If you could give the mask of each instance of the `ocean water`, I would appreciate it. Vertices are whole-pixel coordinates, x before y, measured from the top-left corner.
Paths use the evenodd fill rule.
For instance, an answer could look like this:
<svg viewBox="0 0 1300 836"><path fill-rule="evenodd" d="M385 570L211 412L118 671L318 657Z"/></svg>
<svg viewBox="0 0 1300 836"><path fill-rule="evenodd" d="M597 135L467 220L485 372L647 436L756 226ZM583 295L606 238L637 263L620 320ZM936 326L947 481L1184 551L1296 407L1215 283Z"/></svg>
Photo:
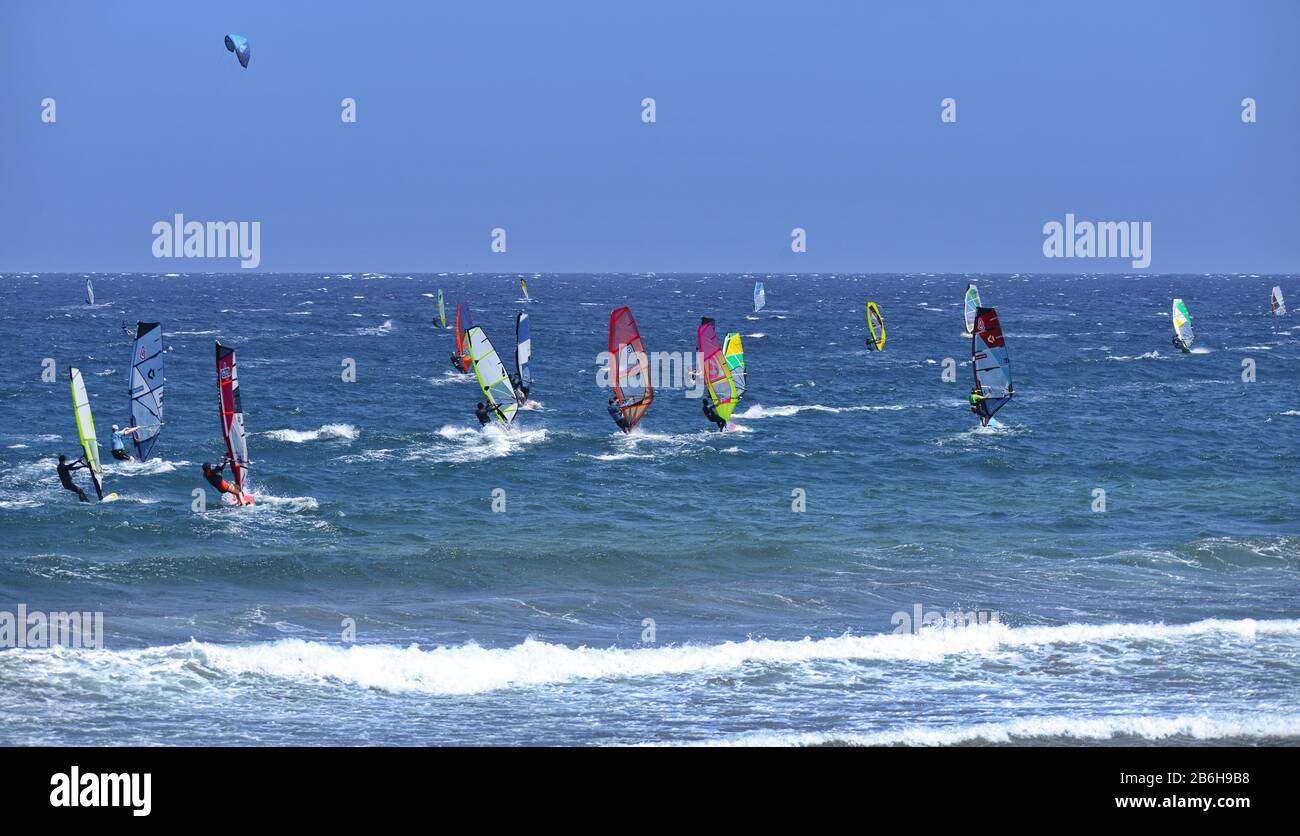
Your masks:
<svg viewBox="0 0 1300 836"><path fill-rule="evenodd" d="M984 302L1000 312L1018 393L987 430L967 411L970 341L962 336L961 299L968 277L945 275L530 275L535 399L511 432L477 429L475 383L449 369L454 332L430 326L436 291L465 302L503 355L512 355L518 277L505 275L358 275L93 275L97 305L84 303L84 275L0 276L0 317L8 348L0 379L0 611L103 611L104 649L0 649L0 744L847 744L1300 742L1300 508L1300 317L1268 316L1268 290L1276 283L1300 306L1297 276L976 276ZM664 387L637 433L625 438L609 422L597 373L611 308L631 305L650 351L691 352L700 315L743 335L751 387L730 432L709 432L697 399ZM119 501L85 506L57 485L54 457L78 452L65 367L82 368L101 435L125 419L129 350L120 320L160 320L166 345L166 425L151 462L104 467ZM213 340L236 346L257 507L192 506L202 462L220 459ZM997 613L995 622L898 631L917 610ZM1186 298L1199 334L1191 355L1171 349L1170 300ZM866 351L863 303L878 301L890 334L884 353ZM768 309L751 312L754 279L765 280ZM59 369L56 383L41 380L46 357ZM356 382L341 380L346 359L356 361Z"/></svg>

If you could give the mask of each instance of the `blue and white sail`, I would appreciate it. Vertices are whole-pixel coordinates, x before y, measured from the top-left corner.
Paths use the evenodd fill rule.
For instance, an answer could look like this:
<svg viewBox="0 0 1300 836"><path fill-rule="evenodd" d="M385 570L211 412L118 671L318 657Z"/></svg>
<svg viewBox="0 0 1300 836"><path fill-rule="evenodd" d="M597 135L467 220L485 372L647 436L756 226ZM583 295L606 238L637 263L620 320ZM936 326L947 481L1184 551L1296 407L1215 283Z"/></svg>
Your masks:
<svg viewBox="0 0 1300 836"><path fill-rule="evenodd" d="M163 423L163 401L165 381L163 366L163 343L160 323L137 322L132 351L129 390L129 409L128 426L140 428L131 436L135 449L135 457L142 462L148 459L155 445Z"/></svg>
<svg viewBox="0 0 1300 836"><path fill-rule="evenodd" d="M754 306L754 312L758 312L762 310L765 305L765 291L763 281L757 281L754 286L753 296Z"/></svg>

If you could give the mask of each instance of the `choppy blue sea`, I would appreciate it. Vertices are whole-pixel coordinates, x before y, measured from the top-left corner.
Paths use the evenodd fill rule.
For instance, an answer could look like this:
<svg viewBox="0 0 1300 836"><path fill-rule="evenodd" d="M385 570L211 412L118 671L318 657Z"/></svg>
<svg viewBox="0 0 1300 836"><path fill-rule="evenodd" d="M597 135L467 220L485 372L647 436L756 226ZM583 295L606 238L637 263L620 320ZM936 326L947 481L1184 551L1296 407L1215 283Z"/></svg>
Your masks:
<svg viewBox="0 0 1300 836"><path fill-rule="evenodd" d="M0 649L0 744L640 744L1068 742L1095 743L1300 742L1300 315L1271 317L1267 299L1275 283L1300 307L1296 276L530 275L535 409L508 432L476 426L477 384L448 365L455 334L430 325L436 291L464 302L504 356L512 354L516 275L93 275L96 305L85 304L83 275L0 276L0 321L7 349L0 377L0 611L102 611L104 648ZM631 305L650 351L693 352L700 315L743 335L750 388L728 433L709 432L698 401L664 387L635 435L616 433L596 379L612 308ZM81 505L55 479L56 454L78 452L66 367L82 368L101 437L126 417L130 344L120 321L161 321L166 349L165 425L152 461L125 466L106 457L107 504ZM202 462L221 458L213 343L236 347L257 507L193 506ZM987 430L966 409L971 341L962 335L962 294L971 277L1002 320L1018 394ZM917 611L997 613L996 623L906 629ZM1191 355L1171 348L1170 303L1185 298L1198 332ZM890 336L882 354L866 350L865 300L879 302ZM752 312L753 280L766 282L767 309ZM59 370L55 383L41 379L45 357ZM350 357L357 381L341 380Z"/></svg>

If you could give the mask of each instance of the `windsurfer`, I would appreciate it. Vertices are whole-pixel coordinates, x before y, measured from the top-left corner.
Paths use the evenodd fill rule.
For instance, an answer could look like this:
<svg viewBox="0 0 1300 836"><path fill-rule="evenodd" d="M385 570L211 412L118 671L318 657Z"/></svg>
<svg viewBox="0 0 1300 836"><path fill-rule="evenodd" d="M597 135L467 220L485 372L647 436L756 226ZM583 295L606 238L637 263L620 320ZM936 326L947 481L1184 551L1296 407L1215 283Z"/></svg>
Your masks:
<svg viewBox="0 0 1300 836"><path fill-rule="evenodd" d="M622 408L634 402L630 399L622 403L611 397L608 402L607 410L609 414L621 431L625 433L629 433L631 429L631 425L629 421L622 413Z"/></svg>
<svg viewBox="0 0 1300 836"><path fill-rule="evenodd" d="M135 460L127 451L125 447L125 441L126 437L134 434L139 431L140 427L131 427L124 429L119 429L118 425L112 424L111 449L111 453L114 459L121 461L134 462Z"/></svg>
<svg viewBox="0 0 1300 836"><path fill-rule="evenodd" d="M1176 348L1183 352L1187 352L1188 350L1186 346L1176 333L1172 338L1172 345Z"/></svg>
<svg viewBox="0 0 1300 836"><path fill-rule="evenodd" d="M450 356L450 363L457 373L464 373L465 370L459 352L453 351Z"/></svg>
<svg viewBox="0 0 1300 836"><path fill-rule="evenodd" d="M483 403L478 402L475 414L480 423L481 426L486 426L491 420L489 412Z"/></svg>
<svg viewBox="0 0 1300 836"><path fill-rule="evenodd" d="M973 387L969 396L970 410L979 417L983 426L988 426L989 418L987 412L986 396L978 385Z"/></svg>
<svg viewBox="0 0 1300 836"><path fill-rule="evenodd" d="M720 432L725 431L727 422L719 416L711 401L705 398L702 403L702 410L706 418L717 426Z"/></svg>
<svg viewBox="0 0 1300 836"><path fill-rule="evenodd" d="M58 477L64 489L75 492L81 502L89 502L85 492L71 480L71 471L83 468L88 466L83 458L78 458L71 466L67 463L65 455L61 454L58 457L57 471Z"/></svg>
<svg viewBox="0 0 1300 836"><path fill-rule="evenodd" d="M510 380L513 388L517 394L521 409L529 403L530 388L523 383L520 373L516 372L511 375Z"/></svg>
<svg viewBox="0 0 1300 836"><path fill-rule="evenodd" d="M221 464L214 469L210 463L203 463L202 468L204 477L219 493L230 494L240 504L248 504L243 493L235 486L225 480L220 474L229 462L228 457L223 457Z"/></svg>

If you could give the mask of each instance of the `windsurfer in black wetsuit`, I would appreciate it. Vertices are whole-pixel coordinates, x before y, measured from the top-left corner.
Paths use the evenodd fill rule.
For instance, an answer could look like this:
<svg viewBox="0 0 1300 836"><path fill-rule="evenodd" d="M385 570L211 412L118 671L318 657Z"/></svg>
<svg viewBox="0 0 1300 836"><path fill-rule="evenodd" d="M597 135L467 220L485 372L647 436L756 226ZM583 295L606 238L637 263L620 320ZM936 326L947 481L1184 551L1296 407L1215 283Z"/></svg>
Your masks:
<svg viewBox="0 0 1300 836"><path fill-rule="evenodd" d="M459 373L465 373L464 365L458 352L453 351L450 356L450 362L453 368Z"/></svg>
<svg viewBox="0 0 1300 836"><path fill-rule="evenodd" d="M726 431L727 422L719 416L710 399L704 399L702 403L702 410L706 418L713 423L717 425L719 432Z"/></svg>
<svg viewBox="0 0 1300 836"><path fill-rule="evenodd" d="M475 414L480 423L481 426L485 426L490 422L491 418L487 409L483 403L478 402Z"/></svg>
<svg viewBox="0 0 1300 836"><path fill-rule="evenodd" d="M58 457L57 471L58 477L64 489L75 492L79 498L80 502L90 502L83 490L72 481L71 472L88 466L83 458L78 458L71 466L67 463L65 455L61 454Z"/></svg>

